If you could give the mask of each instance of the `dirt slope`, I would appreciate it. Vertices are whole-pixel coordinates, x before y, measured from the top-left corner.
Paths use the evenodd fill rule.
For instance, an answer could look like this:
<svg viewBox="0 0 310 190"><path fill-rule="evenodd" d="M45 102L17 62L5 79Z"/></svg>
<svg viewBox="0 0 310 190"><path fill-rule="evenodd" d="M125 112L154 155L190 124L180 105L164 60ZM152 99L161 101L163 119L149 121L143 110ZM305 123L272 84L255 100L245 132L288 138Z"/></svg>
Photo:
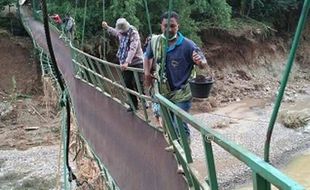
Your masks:
<svg viewBox="0 0 310 190"><path fill-rule="evenodd" d="M214 110L218 105L225 105L231 102L238 101L247 98L261 98L274 99L282 78L282 74L286 64L291 44L291 39L294 34L278 36L265 37L250 30L236 33L215 29L203 32L203 40L206 47L206 55L210 68L204 71L207 75L211 75L215 78L215 82L213 86L209 100L202 103L199 100L199 105L194 105L194 112L206 112ZM309 23L303 33L296 57L296 61L291 72L286 91L285 101L294 101L294 98L297 93L303 93L305 88L309 85L310 78L309 74L310 68L310 25Z"/></svg>
<svg viewBox="0 0 310 190"><path fill-rule="evenodd" d="M40 66L33 58L33 46L30 38L26 37L13 37L5 31L0 30L0 106L0 184L0 189L52 189L56 184L56 174L58 165L57 160L59 148L60 131L59 117L56 110L48 105L46 97L43 94L41 78Z"/></svg>

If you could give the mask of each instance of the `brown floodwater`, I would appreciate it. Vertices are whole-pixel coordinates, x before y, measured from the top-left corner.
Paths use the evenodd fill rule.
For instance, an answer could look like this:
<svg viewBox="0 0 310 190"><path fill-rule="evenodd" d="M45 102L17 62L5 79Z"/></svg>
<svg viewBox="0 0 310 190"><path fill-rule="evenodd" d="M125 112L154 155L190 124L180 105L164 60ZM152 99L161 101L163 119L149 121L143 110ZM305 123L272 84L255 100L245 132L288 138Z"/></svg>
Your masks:
<svg viewBox="0 0 310 190"><path fill-rule="evenodd" d="M307 150L300 155L295 158L290 162L289 162L287 166L282 169L281 171L289 177L294 180L298 183L302 185L305 189L306 190L310 190L310 149ZM252 184L248 184L248 185L241 187L235 189L239 190L251 190L252 188ZM276 188L271 188L274 189L278 189Z"/></svg>
<svg viewBox="0 0 310 190"><path fill-rule="evenodd" d="M309 149L301 155L295 158L294 160L290 162L286 168L284 168L283 172L290 177L295 180L299 183L305 187L305 189L310 190L310 149Z"/></svg>

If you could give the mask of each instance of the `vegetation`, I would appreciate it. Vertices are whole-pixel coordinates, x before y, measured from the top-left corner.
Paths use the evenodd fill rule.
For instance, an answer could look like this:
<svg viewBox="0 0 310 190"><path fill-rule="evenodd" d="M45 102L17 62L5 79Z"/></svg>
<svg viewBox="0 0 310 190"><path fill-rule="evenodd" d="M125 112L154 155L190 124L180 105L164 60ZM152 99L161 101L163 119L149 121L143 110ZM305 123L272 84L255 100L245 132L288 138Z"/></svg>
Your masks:
<svg viewBox="0 0 310 190"><path fill-rule="evenodd" d="M287 111L283 112L279 115L279 119L280 123L284 125L285 127L290 128L298 128L307 126L310 120L310 109L302 109L304 110L294 111Z"/></svg>
<svg viewBox="0 0 310 190"><path fill-rule="evenodd" d="M244 21L249 24L248 20L254 21L258 23L262 23L263 29L273 29L273 31L286 30L292 31L295 27L303 1L301 0L280 0L276 1L268 0L186 0L182 1L173 1L173 9L181 15L181 31L187 36L193 39L199 43L200 41L199 32L209 28L233 29L236 28L236 24L240 25L240 21ZM77 24L77 38L82 39L83 31L84 12L85 14L85 31L84 29L85 40L102 34L101 21L106 20L112 26L114 26L116 19L120 17L125 17L130 23L138 28L142 37L146 37L149 33L147 22L145 0L129 0L123 1L113 0L109 1L87 0L78 1L74 0L60 0L52 1L48 0L48 6L50 14L55 13L63 15L67 13L71 14L75 19ZM159 24L160 20L160 16L163 12L168 10L169 1L163 0L146 0L151 18L151 26L154 33L159 33L160 29Z"/></svg>
<svg viewBox="0 0 310 190"><path fill-rule="evenodd" d="M12 5L17 1L13 0L1 0L0 3L0 11L4 10L5 6Z"/></svg>

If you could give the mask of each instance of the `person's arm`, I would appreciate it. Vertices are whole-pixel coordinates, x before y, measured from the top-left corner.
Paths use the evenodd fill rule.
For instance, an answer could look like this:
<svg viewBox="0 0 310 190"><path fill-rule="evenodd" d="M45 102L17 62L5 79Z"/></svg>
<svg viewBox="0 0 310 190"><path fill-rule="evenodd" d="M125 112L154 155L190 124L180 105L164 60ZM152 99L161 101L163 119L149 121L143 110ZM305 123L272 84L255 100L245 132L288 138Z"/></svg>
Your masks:
<svg viewBox="0 0 310 190"><path fill-rule="evenodd" d="M118 37L120 34L117 30L109 26L108 26L107 22L103 21L102 22L102 28L106 29L108 33L114 36Z"/></svg>
<svg viewBox="0 0 310 190"><path fill-rule="evenodd" d="M144 54L143 68L144 70L144 86L146 87L150 87L153 83L153 79L154 77L151 72L152 67L154 59L153 56L152 48L151 47L151 43L148 43L146 50Z"/></svg>
<svg viewBox="0 0 310 190"><path fill-rule="evenodd" d="M129 66L131 64L134 57L136 53L139 46L140 40L139 35L137 31L132 31L132 33L129 40L130 40L129 48L126 60L125 59L125 63L128 63Z"/></svg>
<svg viewBox="0 0 310 190"><path fill-rule="evenodd" d="M144 58L143 66L144 72L144 85L145 87L149 87L152 86L154 77L151 73L152 63L153 65L153 59L147 59L145 56Z"/></svg>
<svg viewBox="0 0 310 190"><path fill-rule="evenodd" d="M144 55L143 63L144 75L149 76L147 75L151 75L151 71L153 60L154 59L149 59L145 56Z"/></svg>

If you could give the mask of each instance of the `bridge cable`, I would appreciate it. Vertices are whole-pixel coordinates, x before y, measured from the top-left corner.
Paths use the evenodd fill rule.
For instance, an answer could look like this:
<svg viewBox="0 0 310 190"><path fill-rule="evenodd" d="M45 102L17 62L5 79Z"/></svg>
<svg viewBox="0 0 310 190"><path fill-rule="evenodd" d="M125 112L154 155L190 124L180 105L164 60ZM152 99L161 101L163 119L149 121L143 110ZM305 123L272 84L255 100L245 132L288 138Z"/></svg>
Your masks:
<svg viewBox="0 0 310 190"><path fill-rule="evenodd" d="M66 164L69 174L69 181L75 180L76 178L75 174L73 173L71 168L69 164L69 152L70 132L70 111L71 113L69 99L67 95L66 94L66 89L62 80L61 75L61 74L57 65L57 64L51 40L50 32L49 28L48 17L47 11L46 0L41 0L42 11L43 15L43 21L46 38L47 44L51 59L51 61L55 69L55 74L60 87L63 93L63 97L67 115L66 120L67 132L66 151Z"/></svg>
<svg viewBox="0 0 310 190"><path fill-rule="evenodd" d="M152 30L151 26L150 17L148 6L147 0L144 0L144 2L147 18L149 33L149 35L152 35Z"/></svg>
<svg viewBox="0 0 310 190"><path fill-rule="evenodd" d="M281 82L281 84L275 104L268 128L265 144L264 151L264 160L269 163L269 158L270 146L271 138L274 126L281 103L284 93L286 85L288 81L289 76L292 66L293 65L299 41L300 41L301 33L303 29L306 22L309 11L310 4L310 0L305 0L303 6L300 18L297 27L295 34L290 52L287 63Z"/></svg>
<svg viewBox="0 0 310 190"><path fill-rule="evenodd" d="M84 15L83 24L82 35L82 39L81 46L83 49L84 41L85 27L86 18L87 4L87 0L85 0L84 9Z"/></svg>
<svg viewBox="0 0 310 190"><path fill-rule="evenodd" d="M164 49L163 54L161 58L161 64L162 69L159 70L161 70L160 75L161 76L163 75L164 69L165 67L162 67L164 65L165 65L167 52L169 45L168 39L169 39L170 22L171 15L172 11L173 0L169 0L168 13L168 17L167 22L168 20L166 31L164 31L165 38Z"/></svg>
<svg viewBox="0 0 310 190"><path fill-rule="evenodd" d="M75 0L75 4L74 15L74 19L76 22L77 9L78 4L78 0Z"/></svg>
<svg viewBox="0 0 310 190"><path fill-rule="evenodd" d="M103 42L102 40L103 44L103 48L102 52L103 50L103 54L102 56L103 60L106 60L106 32L107 31L103 30ZM105 13L105 0L103 0L102 4L103 3L102 7L103 13L102 11L103 20L105 21L106 18Z"/></svg>

